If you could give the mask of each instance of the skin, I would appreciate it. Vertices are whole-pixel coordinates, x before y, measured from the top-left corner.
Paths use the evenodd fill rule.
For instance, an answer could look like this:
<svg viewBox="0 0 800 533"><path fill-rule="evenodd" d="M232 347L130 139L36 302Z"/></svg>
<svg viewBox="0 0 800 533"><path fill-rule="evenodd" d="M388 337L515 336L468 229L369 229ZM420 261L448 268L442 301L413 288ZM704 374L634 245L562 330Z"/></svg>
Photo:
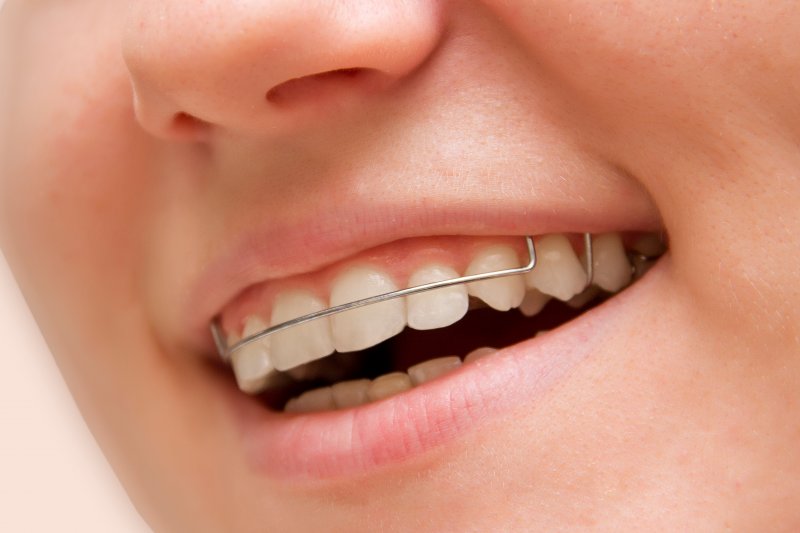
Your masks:
<svg viewBox="0 0 800 533"><path fill-rule="evenodd" d="M87 420L141 513L157 531L340 531L679 530L790 531L800 528L800 245L800 47L800 10L795 2L561 1L388 2L379 8L369 2L239 2L11 0L3 12L6 92L3 98L2 247ZM664 221L671 252L647 285L648 302L612 325L592 357L549 393L420 458L358 478L299 485L259 475L244 462L234 425L216 397L216 379L179 326L182 292L209 260L212 251L258 220L309 228L318 210L333 210L346 202L388 198L417 214L424 190L424 211L459 201L500 210L510 203L557 209L565 204L603 208L621 200ZM285 81L354 66L383 72L363 86L339 78L284 85ZM201 120L171 118L184 112Z"/></svg>

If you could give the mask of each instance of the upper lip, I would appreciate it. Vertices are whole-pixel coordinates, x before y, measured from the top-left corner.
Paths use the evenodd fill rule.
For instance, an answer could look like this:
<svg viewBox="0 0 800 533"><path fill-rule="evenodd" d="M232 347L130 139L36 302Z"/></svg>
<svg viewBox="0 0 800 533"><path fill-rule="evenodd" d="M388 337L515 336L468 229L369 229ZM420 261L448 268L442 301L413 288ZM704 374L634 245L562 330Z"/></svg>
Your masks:
<svg viewBox="0 0 800 533"><path fill-rule="evenodd" d="M621 231L655 231L661 226L657 213L643 194L644 201L629 203L616 201L611 205L538 201L533 210L528 199L512 199L500 209L494 205L479 204L473 205L438 206L428 209L411 208L404 202L393 203L391 198L360 203L351 202L334 210L309 214L300 220L287 223L278 217L270 218L232 238L208 264L201 275L191 284L188 296L182 304L186 340L193 348L205 353L213 353L214 347L208 327L227 305L246 289L256 284L318 269L341 260L360 251L401 239L434 235L538 235L557 232L570 233Z"/></svg>

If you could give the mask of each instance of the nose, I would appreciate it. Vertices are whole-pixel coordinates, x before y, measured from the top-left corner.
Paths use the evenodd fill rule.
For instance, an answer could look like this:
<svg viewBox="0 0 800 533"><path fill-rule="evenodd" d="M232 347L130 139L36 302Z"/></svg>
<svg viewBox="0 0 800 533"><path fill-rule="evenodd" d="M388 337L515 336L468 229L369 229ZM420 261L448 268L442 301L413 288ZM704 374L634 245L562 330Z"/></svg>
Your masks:
<svg viewBox="0 0 800 533"><path fill-rule="evenodd" d="M216 128L254 134L279 131L304 117L355 107L408 77L422 65L436 47L442 29L438 1L432 0L141 0L133 3L128 14L123 42L123 55L131 75L137 121L150 133L166 139L200 139Z"/></svg>

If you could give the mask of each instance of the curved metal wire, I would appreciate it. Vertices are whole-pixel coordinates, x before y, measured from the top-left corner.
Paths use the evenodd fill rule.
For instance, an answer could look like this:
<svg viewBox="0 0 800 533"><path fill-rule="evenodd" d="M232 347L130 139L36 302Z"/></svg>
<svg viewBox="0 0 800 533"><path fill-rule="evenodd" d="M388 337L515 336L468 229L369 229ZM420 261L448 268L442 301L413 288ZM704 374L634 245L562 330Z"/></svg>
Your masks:
<svg viewBox="0 0 800 533"><path fill-rule="evenodd" d="M419 285L366 298L328 308L272 326L260 332L247 336L229 347L225 339L218 318L211 323L211 332L218 351L221 357L227 360L233 352L261 339L289 328L318 319L365 306L379 303L406 296L461 284L527 273L533 270L537 263L536 252L532 236L526 236L525 240L529 256L527 264L519 267L466 276ZM587 287L591 284L593 277L592 237L590 233L584 233L585 253L585 266L587 273Z"/></svg>

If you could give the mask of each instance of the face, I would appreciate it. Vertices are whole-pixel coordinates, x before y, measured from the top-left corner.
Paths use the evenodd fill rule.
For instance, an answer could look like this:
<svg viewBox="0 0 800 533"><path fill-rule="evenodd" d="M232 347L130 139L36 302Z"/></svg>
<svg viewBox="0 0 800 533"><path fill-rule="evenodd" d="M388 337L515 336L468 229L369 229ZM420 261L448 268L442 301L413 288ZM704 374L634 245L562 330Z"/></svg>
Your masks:
<svg viewBox="0 0 800 533"><path fill-rule="evenodd" d="M183 2L179 0L13 0L3 9L7 95L3 100L2 247L88 422L146 520L162 531L453 531L662 528L765 530L800 524L800 454L800 269L800 150L800 10L794 2L497 1L429 2ZM331 317L249 344L223 362L215 352L208 326L215 319L231 342L289 318L405 286L524 263L525 235L534 235L540 258L533 274L451 287ZM606 289L576 311L560 300L586 299L583 233L594 234L593 285ZM645 274L636 252L647 234L663 235L667 249ZM465 354L485 344L503 349L482 358L443 360L408 370L425 359ZM631 284L629 258L640 266Z"/></svg>

